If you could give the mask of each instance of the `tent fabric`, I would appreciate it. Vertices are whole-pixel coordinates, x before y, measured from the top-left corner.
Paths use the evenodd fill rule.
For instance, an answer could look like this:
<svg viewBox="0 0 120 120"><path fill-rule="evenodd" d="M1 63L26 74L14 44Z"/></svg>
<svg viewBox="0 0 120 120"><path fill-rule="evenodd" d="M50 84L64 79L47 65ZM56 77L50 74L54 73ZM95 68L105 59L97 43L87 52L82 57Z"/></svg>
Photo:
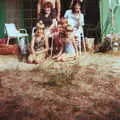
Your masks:
<svg viewBox="0 0 120 120"><path fill-rule="evenodd" d="M112 33L112 32L116 34L120 33L120 21L119 23L120 19L120 5L118 3L120 2L117 0L99 0L100 10L100 17L101 31L101 35L102 39L105 35ZM112 26L112 9L113 11L113 16L114 14L113 21L114 19L114 23Z"/></svg>

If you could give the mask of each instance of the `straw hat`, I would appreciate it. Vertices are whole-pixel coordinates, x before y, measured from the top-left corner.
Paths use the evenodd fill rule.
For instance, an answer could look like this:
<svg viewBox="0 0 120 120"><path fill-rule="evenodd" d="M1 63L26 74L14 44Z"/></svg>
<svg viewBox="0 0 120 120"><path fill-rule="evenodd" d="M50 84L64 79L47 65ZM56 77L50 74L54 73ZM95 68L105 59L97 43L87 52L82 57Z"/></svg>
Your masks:
<svg viewBox="0 0 120 120"><path fill-rule="evenodd" d="M45 26L42 21L39 21L36 25L37 30L38 29L42 28L43 30L45 27Z"/></svg>

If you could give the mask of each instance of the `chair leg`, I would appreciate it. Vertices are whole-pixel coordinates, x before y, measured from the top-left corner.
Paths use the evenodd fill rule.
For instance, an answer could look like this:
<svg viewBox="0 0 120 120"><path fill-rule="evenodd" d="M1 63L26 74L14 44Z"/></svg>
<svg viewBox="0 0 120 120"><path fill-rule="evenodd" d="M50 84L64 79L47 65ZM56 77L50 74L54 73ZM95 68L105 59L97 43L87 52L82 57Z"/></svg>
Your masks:
<svg viewBox="0 0 120 120"><path fill-rule="evenodd" d="M85 54L86 52L86 46L85 39L83 39L83 43Z"/></svg>
<svg viewBox="0 0 120 120"><path fill-rule="evenodd" d="M79 46L80 56L82 53L82 49L81 45L81 41L80 39Z"/></svg>
<svg viewBox="0 0 120 120"><path fill-rule="evenodd" d="M10 38L8 36L7 43L8 46L9 42Z"/></svg>
<svg viewBox="0 0 120 120"><path fill-rule="evenodd" d="M52 35L51 47L51 56L52 58L53 48L53 37Z"/></svg>

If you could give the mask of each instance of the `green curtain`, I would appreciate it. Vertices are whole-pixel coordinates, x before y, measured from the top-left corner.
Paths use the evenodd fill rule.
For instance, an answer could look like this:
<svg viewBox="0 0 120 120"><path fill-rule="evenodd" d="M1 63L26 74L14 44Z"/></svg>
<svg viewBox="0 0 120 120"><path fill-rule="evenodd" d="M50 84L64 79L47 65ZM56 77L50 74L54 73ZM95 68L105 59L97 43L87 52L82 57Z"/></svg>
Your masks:
<svg viewBox="0 0 120 120"><path fill-rule="evenodd" d="M102 38L107 34L109 33L111 26L110 14L109 7L109 0L100 0L100 18L101 32L101 36Z"/></svg>
<svg viewBox="0 0 120 120"><path fill-rule="evenodd" d="M104 36L112 32L112 31L116 34L120 33L120 22L119 24L120 18L120 6L118 4L118 0L112 0L112 4L110 6L109 1L110 0L102 0L98 1L100 2L100 17L101 31L101 36L103 40ZM112 18L111 20L112 16L112 11L111 13L110 8L114 10L113 15L114 13L114 25L112 30Z"/></svg>
<svg viewBox="0 0 120 120"><path fill-rule="evenodd" d="M5 8L6 10L6 3L5 5L6 1L4 0L0 0L0 38L3 38L4 36L4 26L6 18L5 12L6 12Z"/></svg>
<svg viewBox="0 0 120 120"><path fill-rule="evenodd" d="M117 6L117 7L114 12L115 12L114 17L115 20L114 25L114 31L116 34L120 34L120 6Z"/></svg>

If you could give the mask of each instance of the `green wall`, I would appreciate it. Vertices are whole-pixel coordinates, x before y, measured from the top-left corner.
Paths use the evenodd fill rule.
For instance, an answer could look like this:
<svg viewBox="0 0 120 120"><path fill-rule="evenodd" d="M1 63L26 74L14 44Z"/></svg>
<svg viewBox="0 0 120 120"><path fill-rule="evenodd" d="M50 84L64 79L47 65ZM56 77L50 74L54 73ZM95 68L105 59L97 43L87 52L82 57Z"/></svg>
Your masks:
<svg viewBox="0 0 120 120"><path fill-rule="evenodd" d="M6 4L5 0L0 0L0 38L3 38L4 36L4 25L6 17L5 12L6 5L5 2Z"/></svg>

